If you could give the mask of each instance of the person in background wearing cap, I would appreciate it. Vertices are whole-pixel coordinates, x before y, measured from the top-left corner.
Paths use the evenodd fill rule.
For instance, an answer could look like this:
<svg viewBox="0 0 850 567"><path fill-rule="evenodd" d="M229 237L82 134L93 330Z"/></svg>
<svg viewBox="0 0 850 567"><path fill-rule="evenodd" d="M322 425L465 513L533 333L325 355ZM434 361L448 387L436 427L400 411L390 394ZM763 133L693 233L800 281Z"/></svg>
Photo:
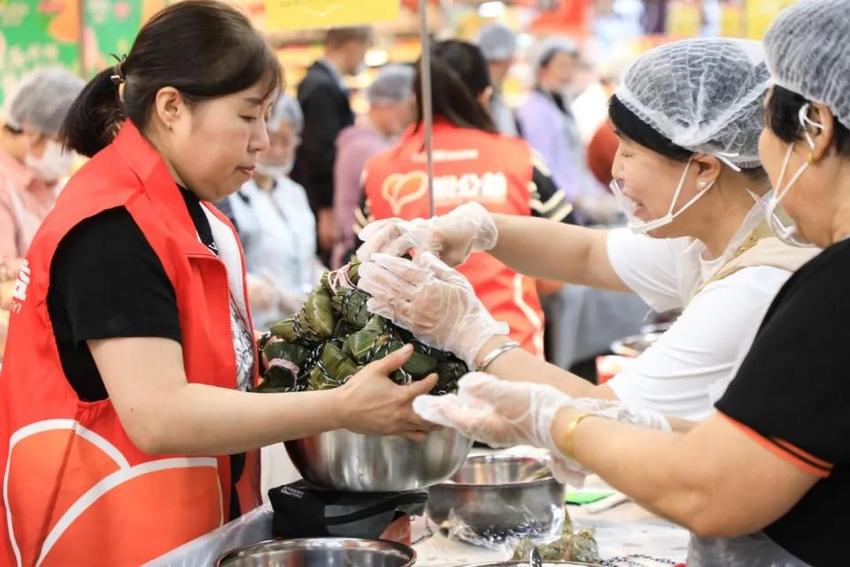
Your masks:
<svg viewBox="0 0 850 567"><path fill-rule="evenodd" d="M757 143L762 124L761 102L770 81L760 42L725 39L695 39L668 44L646 53L632 66L610 101L610 116L621 141L612 171L614 193L620 195L630 228L602 230L544 222L538 219L498 215L472 206L416 226L396 219L363 230L364 245L357 253L364 260L374 260L361 268L361 287L374 295L370 307L439 347L459 352L474 367L491 360L489 371L503 379L551 383L573 396L603 398L689 420L706 420L747 350L763 316L780 287L814 252L785 245L773 236L763 218L769 197L769 182L758 160ZM505 340L490 326L474 324L476 310L485 310L473 295L455 285L445 264L424 250L437 253L450 265L458 264L472 251L486 251L522 274L604 289L635 292L659 313L682 308L683 313L665 334L611 381L597 387L559 368L535 360L519 350L501 353ZM412 247L424 251L412 262L397 258ZM417 301L442 302L442 309L424 308ZM453 328L452 321L464 320L462 328ZM415 297L413 304L398 299Z"/></svg>
<svg viewBox="0 0 850 567"><path fill-rule="evenodd" d="M371 43L371 30L367 27L329 29L326 35L324 56L312 65L297 89L297 97L304 114L305 125L291 178L304 187L317 221L317 241L320 255L324 263L328 265L335 240L334 195L334 165L336 157L336 139L343 129L354 124L355 117L350 104L349 93L344 81L344 76L358 74L363 66L365 55Z"/></svg>
<svg viewBox="0 0 850 567"><path fill-rule="evenodd" d="M688 567L794 567L847 565L850 549L846 529L850 522L850 395L847 377L850 309L846 283L850 275L850 49L850 14L846 0L804 0L781 13L766 32L764 47L774 86L765 99L765 125L758 142L759 157L775 188L758 212L779 240L793 246L814 245L826 248L787 280L772 303L745 358L710 418L686 433L667 433L628 425L628 413L590 407L585 400L573 399L550 387L502 381L478 374L461 379L459 395L442 403L429 396L415 401L413 406L437 422L453 425L470 436L498 445L528 443L551 449L554 469L562 475L593 472L649 510L689 528L693 532L687 562ZM747 85L729 72L723 88L732 92ZM706 52L703 62L689 71L712 66L721 51ZM719 306L713 316L731 323L724 312L742 305ZM699 355L702 346L692 341L690 355ZM703 83L674 82L681 97L682 85Z"/></svg>
<svg viewBox="0 0 850 567"><path fill-rule="evenodd" d="M368 114L358 123L343 130L337 139L337 157L334 169L334 208L336 223L336 241L330 267L335 269L346 263L353 252L355 244L354 227L362 190L362 177L365 164L372 157L387 149L397 141L398 137L415 119L415 98L413 92L414 69L408 65L393 64L383 68L366 91L369 108Z"/></svg>
<svg viewBox="0 0 850 567"><path fill-rule="evenodd" d="M60 127L71 104L84 86L83 80L62 68L49 68L33 72L23 78L6 102L3 127L0 131L0 363L3 357L3 350L8 314L5 310L10 299L12 283L35 234L56 199L58 182L70 173L74 154L64 151L58 137Z"/></svg>
<svg viewBox="0 0 850 567"><path fill-rule="evenodd" d="M265 331L274 323L285 318L300 309L307 294L318 281L319 266L315 256L315 220L303 188L289 178L303 126L303 118L298 101L284 94L275 103L267 123L270 148L259 156L254 177L226 199L244 248L248 273L247 280L254 329Z"/></svg>
<svg viewBox="0 0 850 567"><path fill-rule="evenodd" d="M498 130L505 135L515 136L519 135L516 116L503 97L503 85L513 63L517 47L517 36L510 28L501 24L492 24L482 29L478 39L478 45L487 61L493 90L489 104L490 113Z"/></svg>

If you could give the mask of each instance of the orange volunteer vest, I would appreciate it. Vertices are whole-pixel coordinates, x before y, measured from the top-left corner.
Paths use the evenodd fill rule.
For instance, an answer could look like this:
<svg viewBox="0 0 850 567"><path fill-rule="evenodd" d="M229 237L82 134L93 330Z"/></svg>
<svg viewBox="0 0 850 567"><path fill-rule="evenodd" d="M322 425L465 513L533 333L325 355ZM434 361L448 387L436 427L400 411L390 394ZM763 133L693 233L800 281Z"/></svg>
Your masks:
<svg viewBox="0 0 850 567"><path fill-rule="evenodd" d="M478 201L491 212L527 216L531 214L533 166L531 150L524 141L475 129L461 128L444 121L434 123L433 139L435 214L442 215L467 202ZM407 219L429 218L429 206L423 132L410 127L396 146L370 160L366 165L365 192L373 219L396 217ZM511 337L533 354L543 357L543 313L533 279L517 273L489 254L476 252L458 269L469 279L480 299L496 319L509 323Z"/></svg>
<svg viewBox="0 0 850 567"><path fill-rule="evenodd" d="M0 376L0 475L4 481L0 506L0 565L89 566L138 566L222 525L228 515L231 484L229 458L145 454L130 441L109 399L95 402L80 401L63 372L47 309L50 264L58 244L80 221L119 205L127 209L158 256L176 292L182 336L185 371L188 381L226 388L236 388L236 369L229 315L229 289L240 290L233 295L242 308L247 305L241 249L232 226L211 205L207 207L219 248L231 249L219 259L200 242L184 202L161 157L129 121L112 144L96 155L71 179L36 236L18 281L12 308L6 358ZM237 489L244 512L259 504L257 451L246 454L246 466ZM231 242L219 242L223 228Z"/></svg>

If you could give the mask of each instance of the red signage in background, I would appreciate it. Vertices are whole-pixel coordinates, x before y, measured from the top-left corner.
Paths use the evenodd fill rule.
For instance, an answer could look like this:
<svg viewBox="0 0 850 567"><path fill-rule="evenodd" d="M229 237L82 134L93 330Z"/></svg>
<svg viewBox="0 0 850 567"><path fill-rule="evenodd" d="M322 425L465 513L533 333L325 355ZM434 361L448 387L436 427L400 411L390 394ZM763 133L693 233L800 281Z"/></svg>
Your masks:
<svg viewBox="0 0 850 567"><path fill-rule="evenodd" d="M515 0L514 5L539 9L540 15L532 22L529 32L538 35L548 35L552 34L567 35L580 40L587 36L589 25L590 9L588 0Z"/></svg>

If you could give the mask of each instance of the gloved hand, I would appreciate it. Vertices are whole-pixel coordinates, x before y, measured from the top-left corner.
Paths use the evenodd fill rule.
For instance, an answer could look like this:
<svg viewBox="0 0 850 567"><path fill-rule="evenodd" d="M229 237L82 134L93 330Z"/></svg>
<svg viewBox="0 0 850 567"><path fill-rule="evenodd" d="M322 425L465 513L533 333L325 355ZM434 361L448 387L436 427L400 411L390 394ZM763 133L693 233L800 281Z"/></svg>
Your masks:
<svg viewBox="0 0 850 567"><path fill-rule="evenodd" d="M455 270L449 267L429 252L422 252L413 261L384 254L373 254L371 261L361 265L359 287L373 296L367 303L368 311L381 316L410 331L421 341L433 347L452 352L462 359L471 367L475 367L475 359L484 344L494 336L508 334L508 324L496 321L480 301L468 280Z"/></svg>
<svg viewBox="0 0 850 567"><path fill-rule="evenodd" d="M429 251L434 253L450 266L456 266L464 262L472 252L492 250L498 240L498 231L490 212L478 203L466 203L447 214L429 219L418 219L407 221L396 218L377 221L368 225L360 232L359 237L364 243L357 252L357 256L364 262L369 260L373 254L380 253L396 256L402 256L412 250L419 252Z"/></svg>
<svg viewBox="0 0 850 567"><path fill-rule="evenodd" d="M629 408L620 403L585 398L576 400L550 385L510 382L482 373L470 373L460 380L458 394L441 396L420 396L414 400L413 409L423 418L434 423L456 429L467 436L495 446L509 446L519 444L529 444L548 449L552 455L551 470L559 481L581 486L588 471L575 461L561 452L552 436L553 422L562 409L571 409L578 413L591 413L615 420L670 431L669 425L661 415L654 412Z"/></svg>

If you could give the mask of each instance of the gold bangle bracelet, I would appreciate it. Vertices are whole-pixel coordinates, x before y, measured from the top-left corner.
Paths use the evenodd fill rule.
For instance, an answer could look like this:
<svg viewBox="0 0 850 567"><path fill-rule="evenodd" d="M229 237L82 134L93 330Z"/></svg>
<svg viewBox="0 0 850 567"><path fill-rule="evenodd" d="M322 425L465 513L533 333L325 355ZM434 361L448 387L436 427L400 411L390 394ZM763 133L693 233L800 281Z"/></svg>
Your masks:
<svg viewBox="0 0 850 567"><path fill-rule="evenodd" d="M596 415L593 413L583 413L574 417L569 423L564 434L564 443L563 447L565 455L569 458L575 460L574 449L573 445L574 439L574 433L579 424L585 419Z"/></svg>

